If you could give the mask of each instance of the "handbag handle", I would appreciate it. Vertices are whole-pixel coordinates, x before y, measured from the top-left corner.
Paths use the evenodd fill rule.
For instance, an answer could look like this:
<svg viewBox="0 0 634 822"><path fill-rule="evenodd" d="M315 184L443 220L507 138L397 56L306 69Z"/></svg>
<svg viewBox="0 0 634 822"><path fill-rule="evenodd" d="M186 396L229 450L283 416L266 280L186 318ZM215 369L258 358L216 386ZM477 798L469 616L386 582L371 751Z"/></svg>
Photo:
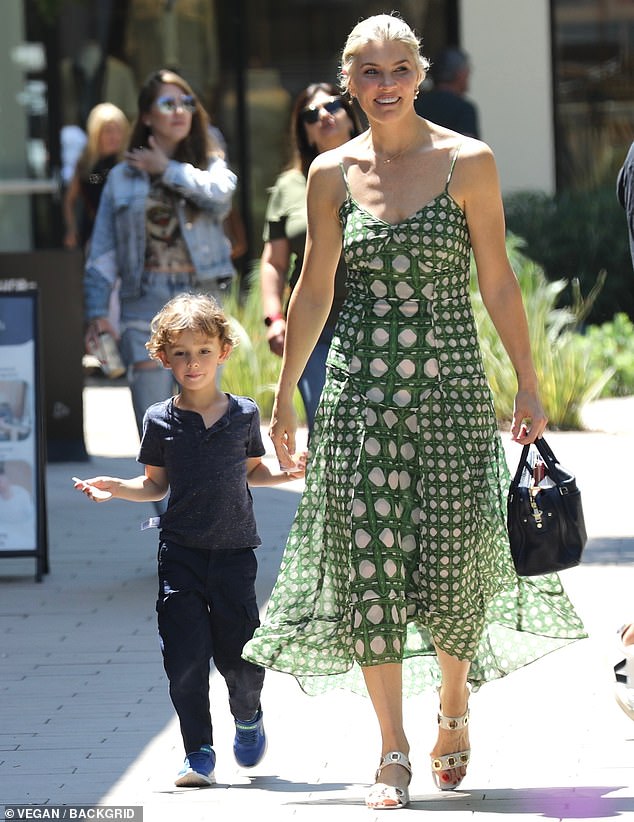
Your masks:
<svg viewBox="0 0 634 822"><path fill-rule="evenodd" d="M567 475L560 469L560 465L554 453L543 436L536 439L533 443L542 457L547 466L550 475L557 485L566 479ZM530 444L524 445L515 476L513 482L514 486L519 486L522 474L525 469L531 472L532 467L528 461L528 457L530 449Z"/></svg>

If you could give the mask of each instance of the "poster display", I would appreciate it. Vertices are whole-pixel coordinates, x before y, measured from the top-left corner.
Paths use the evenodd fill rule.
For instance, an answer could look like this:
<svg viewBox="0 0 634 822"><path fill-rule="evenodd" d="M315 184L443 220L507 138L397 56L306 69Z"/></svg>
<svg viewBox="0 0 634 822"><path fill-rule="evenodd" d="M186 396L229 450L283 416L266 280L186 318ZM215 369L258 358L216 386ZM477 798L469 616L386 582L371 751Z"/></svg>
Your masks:
<svg viewBox="0 0 634 822"><path fill-rule="evenodd" d="M18 288L10 281L0 281L0 557L32 555L37 559L37 579L46 569L46 540L42 446L39 404L38 333L38 294L36 289Z"/></svg>

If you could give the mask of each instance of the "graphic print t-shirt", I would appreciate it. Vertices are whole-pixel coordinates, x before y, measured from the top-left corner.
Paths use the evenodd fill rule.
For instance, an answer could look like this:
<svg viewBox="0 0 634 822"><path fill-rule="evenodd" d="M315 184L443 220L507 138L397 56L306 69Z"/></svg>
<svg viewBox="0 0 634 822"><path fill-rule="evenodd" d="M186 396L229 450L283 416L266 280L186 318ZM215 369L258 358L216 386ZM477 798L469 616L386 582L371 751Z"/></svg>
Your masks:
<svg viewBox="0 0 634 822"><path fill-rule="evenodd" d="M154 180L151 185L146 206L146 235L145 266L146 270L161 271L192 271L192 262L186 245L182 235L175 202L177 196L163 185L159 180Z"/></svg>

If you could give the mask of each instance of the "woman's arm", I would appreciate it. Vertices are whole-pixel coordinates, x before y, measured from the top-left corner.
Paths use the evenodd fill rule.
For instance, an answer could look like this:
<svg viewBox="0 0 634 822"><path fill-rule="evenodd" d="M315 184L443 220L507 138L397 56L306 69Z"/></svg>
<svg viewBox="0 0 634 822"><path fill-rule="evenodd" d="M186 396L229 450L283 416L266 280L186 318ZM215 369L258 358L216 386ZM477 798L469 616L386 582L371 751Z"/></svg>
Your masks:
<svg viewBox="0 0 634 822"><path fill-rule="evenodd" d="M108 177L100 199L91 239L89 254L84 273L84 300L85 316L88 322L87 343L100 331L105 330L114 335L114 330L107 319L110 295L118 274L113 192L115 174L111 172Z"/></svg>
<svg viewBox="0 0 634 822"><path fill-rule="evenodd" d="M523 444L532 442L544 432L547 420L539 398L537 377L531 351L527 320L518 281L511 267L506 251L503 207L495 161L492 152L484 143L469 141L464 144L456 170L456 193L463 202L476 264L480 291L486 308L515 369L518 385L511 431L513 438Z"/></svg>
<svg viewBox="0 0 634 822"><path fill-rule="evenodd" d="M226 217L230 212L238 178L228 167L222 158L213 158L207 169L201 169L189 164L170 160L161 178L165 184L176 191L199 208L214 212L220 217Z"/></svg>
<svg viewBox="0 0 634 822"><path fill-rule="evenodd" d="M324 326L332 304L334 289L334 278L341 251L342 236L338 210L346 194L341 173L333 152L325 152L314 160L309 173L307 191L308 224L304 260L300 276L289 303L284 351L272 415L270 433L282 470L287 470L294 465L296 419L293 409L293 395L300 376Z"/></svg>
<svg viewBox="0 0 634 822"><path fill-rule="evenodd" d="M286 285L288 268L290 263L290 243L285 237L268 241L264 244L260 264L260 275L262 302L264 317L272 320L267 329L267 337L270 349L275 354L281 357L283 352L286 326L286 321L283 314L283 296Z"/></svg>
<svg viewBox="0 0 634 822"><path fill-rule="evenodd" d="M231 256L233 260L239 259L248 251L248 245L245 226L240 212L233 204L225 220L224 225L225 233L231 244Z"/></svg>
<svg viewBox="0 0 634 822"><path fill-rule="evenodd" d="M212 211L220 218L226 217L231 209L233 196L236 188L237 177L228 167L224 159L212 156L206 169L198 168L190 164L170 159L158 144L154 136L149 136L148 147L136 148L126 152L125 159L132 167L152 175L161 175L162 182L201 209Z"/></svg>
<svg viewBox="0 0 634 822"><path fill-rule="evenodd" d="M64 197L63 204L63 213L65 228L64 247L71 249L76 248L79 244L79 236L77 226L75 210L77 201L80 194L80 182L78 173L75 171Z"/></svg>

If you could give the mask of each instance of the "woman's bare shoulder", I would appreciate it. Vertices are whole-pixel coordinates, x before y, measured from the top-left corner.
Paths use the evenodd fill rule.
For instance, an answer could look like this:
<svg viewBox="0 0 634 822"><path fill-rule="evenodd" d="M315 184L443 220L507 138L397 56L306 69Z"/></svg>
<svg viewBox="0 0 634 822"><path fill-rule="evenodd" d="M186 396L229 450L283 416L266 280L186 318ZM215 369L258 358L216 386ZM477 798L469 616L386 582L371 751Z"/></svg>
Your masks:
<svg viewBox="0 0 634 822"><path fill-rule="evenodd" d="M475 196L491 195L497 197L499 193L499 177L493 152L489 145L482 141L471 137L462 136L457 146L458 153L450 186L451 195L459 202L463 202L463 206Z"/></svg>
<svg viewBox="0 0 634 822"><path fill-rule="evenodd" d="M363 155L363 147L364 143L361 139L364 135L359 135L338 147L323 152L314 159L311 165L311 173L313 170L325 172L335 170L335 168L340 174L342 165L346 168L352 163L358 162Z"/></svg>
<svg viewBox="0 0 634 822"><path fill-rule="evenodd" d="M493 158L493 152L489 145L481 140L471 137L461 135L459 143L460 150L459 157L463 159L468 159L473 162L490 162Z"/></svg>
<svg viewBox="0 0 634 822"><path fill-rule="evenodd" d="M458 152L460 159L468 158L473 159L492 156L491 148L484 142L480 140L454 131L430 122L426 121L429 131L433 148L445 151Z"/></svg>
<svg viewBox="0 0 634 822"><path fill-rule="evenodd" d="M312 162L309 170L308 179L309 190L314 198L318 198L324 206L327 202L335 213L339 208L346 198L346 186L345 177L350 166L359 161L359 147L352 144L359 138L355 138L339 147L321 153Z"/></svg>

